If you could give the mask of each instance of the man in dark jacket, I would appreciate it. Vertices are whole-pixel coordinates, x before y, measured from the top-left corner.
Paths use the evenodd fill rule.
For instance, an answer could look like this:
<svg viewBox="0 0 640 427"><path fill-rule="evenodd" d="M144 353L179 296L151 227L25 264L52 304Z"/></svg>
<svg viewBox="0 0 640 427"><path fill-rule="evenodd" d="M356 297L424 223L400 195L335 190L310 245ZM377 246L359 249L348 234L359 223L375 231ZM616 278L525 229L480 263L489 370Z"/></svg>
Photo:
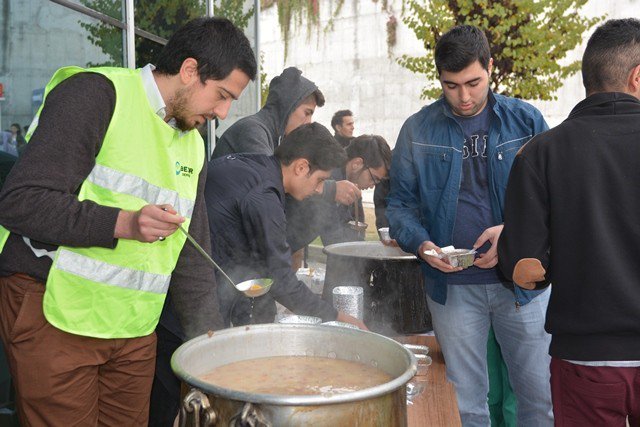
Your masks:
<svg viewBox="0 0 640 427"><path fill-rule="evenodd" d="M582 75L587 97L575 106L567 119L557 127L540 135L523 147L515 160L506 192L504 229L499 244L499 260L504 273L524 288L543 288L553 283L545 328L552 336L549 352L551 356L551 381L554 415L558 426L607 425L640 425L640 263L638 259L640 244L640 193L636 187L640 176L640 19L619 19L606 22L596 30L589 40L582 61Z"/></svg>
<svg viewBox="0 0 640 427"><path fill-rule="evenodd" d="M309 290L305 284L298 281L291 267L291 254L286 240L285 193L297 200L302 200L321 191L324 182L330 175L331 170L345 163L345 152L322 125L314 123L301 126L287 135L273 156L254 154L229 155L210 161L205 193L211 236L213 256L220 266L236 283L253 278L271 278L274 282L269 292L253 301L239 291L218 272L220 308L226 326L232 323L236 326L244 324L273 322L276 312L274 300L279 302L297 314L317 316L326 321L335 320L345 321L364 327L359 320L338 312L333 307ZM233 310L239 304L243 307L239 310Z"/></svg>

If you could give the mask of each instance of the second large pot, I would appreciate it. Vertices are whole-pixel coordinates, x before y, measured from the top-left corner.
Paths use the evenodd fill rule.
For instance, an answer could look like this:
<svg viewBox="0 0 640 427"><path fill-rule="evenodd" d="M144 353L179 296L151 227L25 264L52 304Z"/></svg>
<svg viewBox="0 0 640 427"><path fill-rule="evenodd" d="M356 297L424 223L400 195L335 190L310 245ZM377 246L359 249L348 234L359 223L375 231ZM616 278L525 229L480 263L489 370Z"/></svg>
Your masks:
<svg viewBox="0 0 640 427"><path fill-rule="evenodd" d="M416 256L404 252L396 247L383 246L381 242L365 241L361 242L349 242L330 245L324 248L327 258L323 297L327 302L332 303L332 289L337 286L360 286L364 288L364 322L370 330L389 336L404 334L421 333L432 330L431 316L427 306L426 294L423 283L422 273Z"/></svg>
<svg viewBox="0 0 640 427"><path fill-rule="evenodd" d="M260 426L367 426L403 426L407 425L406 400L406 385L416 373L417 363L413 353L395 341L374 333L351 329L327 326L301 325L265 324L221 330L210 336L202 336L191 340L181 346L173 355L171 365L177 376L192 389L183 402L182 421L189 419L188 425L242 425L250 420ZM248 393L219 387L201 380L200 376L219 366L233 362L273 356L314 356L353 360L376 366L391 375L392 380L380 385L353 392L328 396L319 395L293 396Z"/></svg>

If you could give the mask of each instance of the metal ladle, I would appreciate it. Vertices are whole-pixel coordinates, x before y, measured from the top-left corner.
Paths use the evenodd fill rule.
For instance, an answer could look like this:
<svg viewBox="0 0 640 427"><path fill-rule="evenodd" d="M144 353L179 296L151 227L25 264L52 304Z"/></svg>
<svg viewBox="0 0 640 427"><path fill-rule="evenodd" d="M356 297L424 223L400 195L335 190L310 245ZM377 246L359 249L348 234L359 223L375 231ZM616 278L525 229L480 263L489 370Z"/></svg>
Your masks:
<svg viewBox="0 0 640 427"><path fill-rule="evenodd" d="M271 279L251 279L236 284L207 253L193 237L180 225L177 225L182 232L204 258L208 260L235 288L250 297L255 297L263 295L268 292L273 282ZM258 288L254 287L258 286Z"/></svg>
<svg viewBox="0 0 640 427"><path fill-rule="evenodd" d="M359 232L366 230L368 226L366 223L362 222L359 221L359 199L356 199L354 206L355 216L355 220L348 223L350 228Z"/></svg>

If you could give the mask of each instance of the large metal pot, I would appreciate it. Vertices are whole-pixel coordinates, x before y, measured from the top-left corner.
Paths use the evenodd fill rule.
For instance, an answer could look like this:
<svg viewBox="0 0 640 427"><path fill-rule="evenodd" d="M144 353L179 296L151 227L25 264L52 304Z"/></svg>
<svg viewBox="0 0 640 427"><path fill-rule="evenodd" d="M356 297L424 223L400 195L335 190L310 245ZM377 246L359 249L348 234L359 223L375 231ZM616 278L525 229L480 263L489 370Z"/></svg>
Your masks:
<svg viewBox="0 0 640 427"><path fill-rule="evenodd" d="M417 365L416 358L411 351L395 341L380 335L359 330L319 325L303 325L265 324L226 329L209 336L205 335L193 339L179 347L172 357L171 366L176 375L192 389L184 398L181 419L182 425L257 426L367 426L403 426L407 425L406 402L406 385L416 373ZM319 395L289 396L247 393L223 388L203 381L198 378L216 367L237 361L266 357L291 355L326 357L358 361L376 366L392 376L393 380L377 386L353 392L328 396Z"/></svg>
<svg viewBox="0 0 640 427"><path fill-rule="evenodd" d="M379 241L363 241L361 242L349 242L330 245L324 248L327 258L323 295L323 299L332 302L332 289L337 286L360 286L364 288L364 322L370 330L389 336L404 334L420 333L432 330L431 316L428 308L420 265L416 257L396 247L385 246Z"/></svg>

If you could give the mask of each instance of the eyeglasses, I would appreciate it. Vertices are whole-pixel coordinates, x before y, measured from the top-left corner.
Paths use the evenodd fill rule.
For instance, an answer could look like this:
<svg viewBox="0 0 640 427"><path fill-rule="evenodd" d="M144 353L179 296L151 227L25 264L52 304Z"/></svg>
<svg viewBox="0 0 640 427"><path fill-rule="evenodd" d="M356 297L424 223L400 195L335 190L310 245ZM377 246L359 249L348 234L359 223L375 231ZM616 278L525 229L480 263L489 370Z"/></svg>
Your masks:
<svg viewBox="0 0 640 427"><path fill-rule="evenodd" d="M377 177L372 173L370 168L368 167L366 168L370 175L371 179L374 184L374 185L378 185L382 180L382 179Z"/></svg>

